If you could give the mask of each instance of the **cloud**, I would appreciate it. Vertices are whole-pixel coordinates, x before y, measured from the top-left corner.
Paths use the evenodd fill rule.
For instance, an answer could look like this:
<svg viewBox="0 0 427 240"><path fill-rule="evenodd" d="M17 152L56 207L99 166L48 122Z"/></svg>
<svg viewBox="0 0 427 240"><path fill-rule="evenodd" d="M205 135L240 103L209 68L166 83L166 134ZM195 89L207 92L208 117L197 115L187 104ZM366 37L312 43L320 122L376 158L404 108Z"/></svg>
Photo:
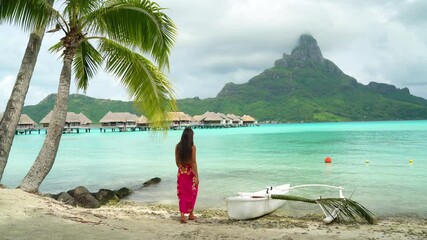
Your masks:
<svg viewBox="0 0 427 240"><path fill-rule="evenodd" d="M7 76L0 80L0 112L4 112L5 109L15 83L16 77L14 76ZM47 90L43 87L33 86L30 85L25 101L25 105L33 105L37 104L40 100L44 98L52 92L45 91Z"/></svg>
<svg viewBox="0 0 427 240"><path fill-rule="evenodd" d="M425 1L407 1L402 4L401 11L397 13L394 19L394 20L402 22L409 26L414 26L416 27L420 26L424 28L427 26L427 18L425 13L427 12L427 2Z"/></svg>
<svg viewBox="0 0 427 240"><path fill-rule="evenodd" d="M7 76L0 80L0 112L4 112L5 109L11 93L14 85L15 79L13 76Z"/></svg>
<svg viewBox="0 0 427 240"><path fill-rule="evenodd" d="M119 80L108 74L100 72L96 78L89 82L89 86L86 95L97 98L113 99L117 99L127 101L131 100L125 89ZM79 92L76 90L73 92ZM78 93L83 93L81 91Z"/></svg>
<svg viewBox="0 0 427 240"><path fill-rule="evenodd" d="M25 102L25 105L35 105L39 103L41 98L42 99L45 98L45 97L53 92L49 91L42 87L34 86L30 86L28 92Z"/></svg>

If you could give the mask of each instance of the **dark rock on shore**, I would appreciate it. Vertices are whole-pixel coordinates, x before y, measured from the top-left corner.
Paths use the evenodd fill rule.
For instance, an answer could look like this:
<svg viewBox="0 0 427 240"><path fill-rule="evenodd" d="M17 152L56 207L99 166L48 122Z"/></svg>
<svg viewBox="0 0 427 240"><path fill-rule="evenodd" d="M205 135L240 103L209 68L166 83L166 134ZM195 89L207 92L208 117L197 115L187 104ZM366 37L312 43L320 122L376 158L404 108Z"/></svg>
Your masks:
<svg viewBox="0 0 427 240"><path fill-rule="evenodd" d="M68 195L69 193L76 201L78 206L86 208L98 208L100 207L100 203L98 201L85 187L81 186L79 186L72 190L68 191Z"/></svg>
<svg viewBox="0 0 427 240"><path fill-rule="evenodd" d="M116 191L115 191L117 196L118 196L119 199L125 198L126 197L133 193L133 191L131 189L124 187L120 189Z"/></svg>
<svg viewBox="0 0 427 240"><path fill-rule="evenodd" d="M77 204L74 198L69 194L65 192L61 192L61 193L55 196L54 199L58 200L59 201L63 202L67 204L75 207Z"/></svg>
<svg viewBox="0 0 427 240"><path fill-rule="evenodd" d="M72 206L78 206L86 208L98 208L102 205L104 205L111 202L115 203L119 202L122 198L126 197L133 193L131 189L124 187L120 189L115 191L107 189L100 189L99 191L94 193L90 193L84 186L79 186L74 189L72 189L66 192L62 192L58 194L45 194L48 196L57 200L65 203Z"/></svg>
<svg viewBox="0 0 427 240"><path fill-rule="evenodd" d="M150 180L143 183L143 187L146 187L157 184L161 182L161 178L157 177L151 179Z"/></svg>
<svg viewBox="0 0 427 240"><path fill-rule="evenodd" d="M58 194L45 194L45 195L72 206L78 206L86 208L98 208L102 205L109 203L116 203L133 193L132 189L125 187L119 189L114 191L109 189L101 189L97 192L91 193L83 186L79 186L74 189L72 189L66 192L62 192ZM160 183L161 179L157 177L155 177L143 183L143 186L135 189L139 189Z"/></svg>
<svg viewBox="0 0 427 240"><path fill-rule="evenodd" d="M107 189L101 189L96 193L92 193L93 196L98 200L101 205L104 205L108 203L109 202L119 202L120 200L121 199L117 196L116 191L114 191Z"/></svg>

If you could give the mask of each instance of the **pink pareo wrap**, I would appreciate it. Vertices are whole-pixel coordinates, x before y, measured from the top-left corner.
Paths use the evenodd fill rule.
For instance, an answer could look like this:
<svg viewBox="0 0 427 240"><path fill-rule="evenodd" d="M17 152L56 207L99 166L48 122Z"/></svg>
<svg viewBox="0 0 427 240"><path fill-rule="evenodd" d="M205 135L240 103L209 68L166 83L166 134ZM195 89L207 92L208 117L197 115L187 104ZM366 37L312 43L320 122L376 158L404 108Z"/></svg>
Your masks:
<svg viewBox="0 0 427 240"><path fill-rule="evenodd" d="M179 201L179 206L180 212L185 213L189 213L193 210L196 200L198 192L198 186L194 182L195 175L192 169L190 164L183 165L178 169L177 180L177 194Z"/></svg>

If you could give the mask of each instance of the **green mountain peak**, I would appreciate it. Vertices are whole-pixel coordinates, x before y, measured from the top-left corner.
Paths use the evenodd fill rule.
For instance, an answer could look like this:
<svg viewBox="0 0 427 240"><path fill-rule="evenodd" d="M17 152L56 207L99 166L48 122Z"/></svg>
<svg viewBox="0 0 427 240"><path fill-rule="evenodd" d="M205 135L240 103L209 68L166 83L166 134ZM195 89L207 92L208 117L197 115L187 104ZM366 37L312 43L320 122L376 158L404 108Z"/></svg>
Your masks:
<svg viewBox="0 0 427 240"><path fill-rule="evenodd" d="M292 68L303 68L308 67L316 69L324 69L330 72L334 72L338 74L342 74L342 71L332 62L330 60L324 59L319 46L318 45L316 39L309 34L302 34L299 39L298 44L292 51L290 55L284 53L282 58L275 61L275 67Z"/></svg>
<svg viewBox="0 0 427 240"><path fill-rule="evenodd" d="M307 61L315 63L320 63L323 61L323 57L320 49L318 45L316 40L310 35L309 34L305 34L300 36L299 41L299 45L292 50L291 56L295 59L303 60L303 61L307 62Z"/></svg>

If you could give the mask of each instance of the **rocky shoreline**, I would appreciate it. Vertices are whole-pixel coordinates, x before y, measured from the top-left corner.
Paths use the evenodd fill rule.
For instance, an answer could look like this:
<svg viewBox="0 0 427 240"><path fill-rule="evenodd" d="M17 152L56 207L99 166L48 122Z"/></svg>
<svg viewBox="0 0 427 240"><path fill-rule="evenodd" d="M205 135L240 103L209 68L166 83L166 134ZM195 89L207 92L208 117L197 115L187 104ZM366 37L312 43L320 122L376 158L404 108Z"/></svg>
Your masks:
<svg viewBox="0 0 427 240"><path fill-rule="evenodd" d="M57 194L44 194L44 196L47 196L71 206L75 207L79 206L85 208L98 208L104 205L111 203L118 203L122 199L132 194L136 190L140 190L145 187L155 185L161 182L161 178L155 177L145 182L140 186L133 189L127 187L123 187L117 190L103 189L99 189L98 192L90 192L87 188L83 186L79 186L73 189L69 190L65 192L61 192Z"/></svg>

